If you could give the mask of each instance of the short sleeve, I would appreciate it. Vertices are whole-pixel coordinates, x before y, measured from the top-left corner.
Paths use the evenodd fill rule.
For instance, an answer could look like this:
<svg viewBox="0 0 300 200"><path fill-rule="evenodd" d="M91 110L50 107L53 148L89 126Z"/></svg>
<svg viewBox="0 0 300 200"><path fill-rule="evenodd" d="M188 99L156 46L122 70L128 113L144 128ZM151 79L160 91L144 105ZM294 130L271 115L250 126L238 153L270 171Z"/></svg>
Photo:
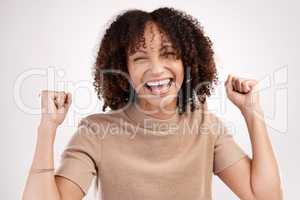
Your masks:
<svg viewBox="0 0 300 200"><path fill-rule="evenodd" d="M84 120L81 120L78 126L76 131L68 143L61 156L60 164L58 168L57 168L55 172L55 176L61 176L66 178L78 185L85 194L87 193L90 186L94 177L97 176L97 165L99 160L98 158L100 148L95 136L90 130L87 124Z"/></svg>
<svg viewBox="0 0 300 200"><path fill-rule="evenodd" d="M213 170L214 174L218 173L237 162L238 161L247 156L247 155L240 147L235 141L232 135L232 134L229 133L229 129L226 127L222 121L218 119L217 121L218 133L215 143L214 148L214 153Z"/></svg>

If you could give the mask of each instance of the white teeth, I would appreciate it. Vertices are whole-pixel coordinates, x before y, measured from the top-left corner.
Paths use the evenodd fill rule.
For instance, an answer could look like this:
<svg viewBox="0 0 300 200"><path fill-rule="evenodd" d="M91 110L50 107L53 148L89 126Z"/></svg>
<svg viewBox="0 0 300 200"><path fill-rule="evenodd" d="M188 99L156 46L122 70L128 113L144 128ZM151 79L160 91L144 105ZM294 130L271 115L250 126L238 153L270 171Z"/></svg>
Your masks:
<svg viewBox="0 0 300 200"><path fill-rule="evenodd" d="M149 86L153 86L164 85L169 83L171 79L169 78L170 79L166 79L158 81L151 81L147 82L148 87Z"/></svg>

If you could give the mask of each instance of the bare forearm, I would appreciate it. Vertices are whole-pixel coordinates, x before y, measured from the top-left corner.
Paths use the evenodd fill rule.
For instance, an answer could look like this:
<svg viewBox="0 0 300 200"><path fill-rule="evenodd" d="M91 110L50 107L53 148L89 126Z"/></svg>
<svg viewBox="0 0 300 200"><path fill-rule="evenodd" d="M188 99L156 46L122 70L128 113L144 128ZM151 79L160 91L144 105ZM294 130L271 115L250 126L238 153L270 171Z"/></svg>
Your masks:
<svg viewBox="0 0 300 200"><path fill-rule="evenodd" d="M282 199L282 193L281 189L279 172L276 159L271 144L266 127L263 112L261 108L257 107L255 113L253 110L241 111L246 121L250 137L252 148L251 174L251 183L252 189L257 199Z"/></svg>
<svg viewBox="0 0 300 200"><path fill-rule="evenodd" d="M29 173L23 195L23 200L48 199L55 200L59 200L60 198L59 192L54 177L53 172L47 172L45 173ZM40 125L38 128L38 134L36 148L33 160L31 167L31 170L40 169L49 169L54 168L53 153L53 146L56 129L48 126Z"/></svg>

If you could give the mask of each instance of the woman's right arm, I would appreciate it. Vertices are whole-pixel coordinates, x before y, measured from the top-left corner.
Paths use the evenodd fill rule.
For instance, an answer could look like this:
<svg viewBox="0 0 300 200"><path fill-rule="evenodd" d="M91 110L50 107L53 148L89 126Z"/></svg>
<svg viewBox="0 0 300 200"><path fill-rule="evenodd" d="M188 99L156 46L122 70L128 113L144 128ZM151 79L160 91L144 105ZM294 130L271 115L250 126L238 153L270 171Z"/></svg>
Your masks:
<svg viewBox="0 0 300 200"><path fill-rule="evenodd" d="M41 96L42 114L41 121L37 129L37 140L36 147L31 167L22 197L23 200L38 200L42 199L49 200L81 200L85 195L78 185L63 177L58 176L54 177L54 167L53 150L57 128L64 120L71 102L71 95L64 92L42 91Z"/></svg>

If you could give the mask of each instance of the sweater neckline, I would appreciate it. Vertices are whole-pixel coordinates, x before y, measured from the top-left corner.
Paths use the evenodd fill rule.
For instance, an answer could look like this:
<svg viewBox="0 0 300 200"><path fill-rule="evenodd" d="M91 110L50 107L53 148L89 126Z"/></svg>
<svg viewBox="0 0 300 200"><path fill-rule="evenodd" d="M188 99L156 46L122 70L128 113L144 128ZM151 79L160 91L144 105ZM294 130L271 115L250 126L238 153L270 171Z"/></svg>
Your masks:
<svg viewBox="0 0 300 200"><path fill-rule="evenodd" d="M165 132L169 130L171 130L177 127L180 123L183 117L183 115L178 114L178 109L176 109L176 112L172 114L170 118L166 119L160 119L151 115L152 112L153 114L153 111L147 111L142 108L135 101L131 103L130 103L125 111L128 117L132 120L139 126L146 129L157 132Z"/></svg>

